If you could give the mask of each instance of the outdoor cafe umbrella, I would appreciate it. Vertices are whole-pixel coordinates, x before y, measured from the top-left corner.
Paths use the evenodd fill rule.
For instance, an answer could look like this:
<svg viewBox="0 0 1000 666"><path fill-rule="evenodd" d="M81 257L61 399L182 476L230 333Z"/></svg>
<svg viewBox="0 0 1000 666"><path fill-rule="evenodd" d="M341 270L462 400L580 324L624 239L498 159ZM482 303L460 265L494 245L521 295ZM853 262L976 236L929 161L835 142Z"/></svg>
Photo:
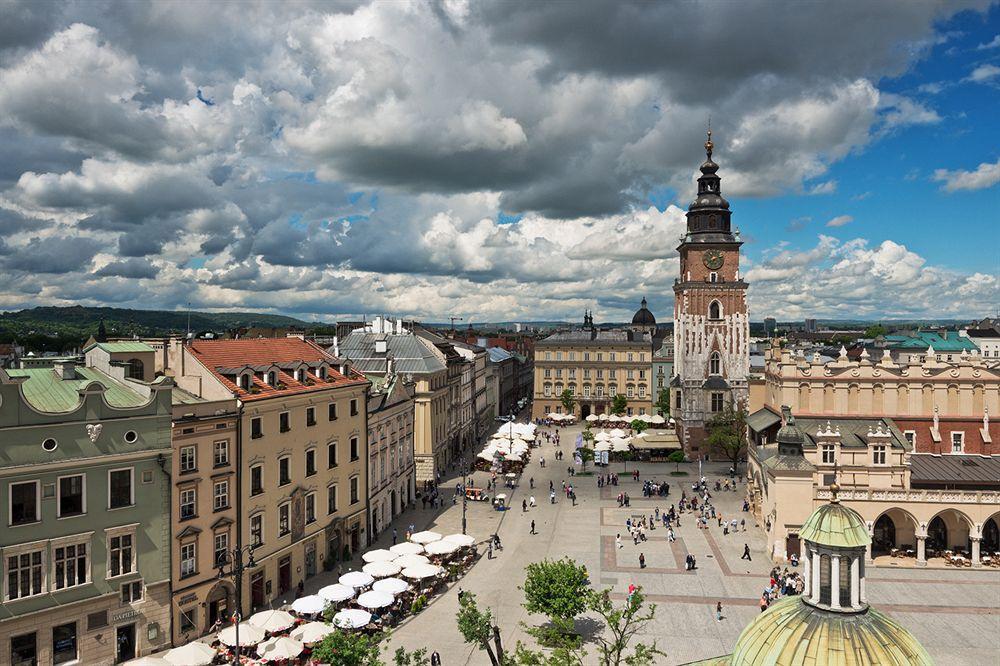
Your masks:
<svg viewBox="0 0 1000 666"><path fill-rule="evenodd" d="M144 656L125 662L125 666L170 666L170 662L168 662L163 658L147 656ZM212 662L205 662L208 664Z"/></svg>
<svg viewBox="0 0 1000 666"><path fill-rule="evenodd" d="M356 601L359 606L369 609L376 609L385 607L391 605L394 600L394 595L387 592L377 591L369 591L360 595Z"/></svg>
<svg viewBox="0 0 1000 666"><path fill-rule="evenodd" d="M351 608L339 611L333 618L333 624L338 627L356 629L366 626L371 620L371 614L365 610Z"/></svg>
<svg viewBox="0 0 1000 666"><path fill-rule="evenodd" d="M612 430L611 429L610 434L612 438L621 438L625 437L626 433L620 429L616 428Z"/></svg>
<svg viewBox="0 0 1000 666"><path fill-rule="evenodd" d="M425 550L421 544L409 542L404 542L391 546L389 550L398 556L402 555L419 554Z"/></svg>
<svg viewBox="0 0 1000 666"><path fill-rule="evenodd" d="M598 452L610 451L612 447L610 443L606 441L600 441L594 446L594 450Z"/></svg>
<svg viewBox="0 0 1000 666"><path fill-rule="evenodd" d="M239 623L239 643L241 647L251 645L255 645L263 640L266 635L265 630L247 622ZM236 625L229 625L219 632L217 638L223 644L230 647L236 646Z"/></svg>
<svg viewBox="0 0 1000 666"><path fill-rule="evenodd" d="M339 582L343 585L355 588L359 588L369 586L375 578L369 574L362 571L350 571L340 577Z"/></svg>
<svg viewBox="0 0 1000 666"><path fill-rule="evenodd" d="M617 440L612 440L611 444L612 446L612 451L620 453L630 451L630 446L628 440L622 439Z"/></svg>
<svg viewBox="0 0 1000 666"><path fill-rule="evenodd" d="M365 565L362 569L363 572L368 574L375 578L381 578L393 576L399 573L402 567L394 562L375 562Z"/></svg>
<svg viewBox="0 0 1000 666"><path fill-rule="evenodd" d="M295 618L290 613L280 610L265 610L252 615L248 619L249 623L262 629L269 633L275 633L287 629L295 624Z"/></svg>
<svg viewBox="0 0 1000 666"><path fill-rule="evenodd" d="M293 611L301 615L312 615L323 612L327 604L327 600L321 596L317 595L308 595L295 600L291 606Z"/></svg>
<svg viewBox="0 0 1000 666"><path fill-rule="evenodd" d="M399 578L390 577L378 580L373 584L372 589L376 591L386 592L394 595L399 594L409 589L410 585L405 581Z"/></svg>
<svg viewBox="0 0 1000 666"><path fill-rule="evenodd" d="M291 632L290 637L295 640L308 645L318 642L335 630L333 626L324 622L315 621L301 625Z"/></svg>
<svg viewBox="0 0 1000 666"><path fill-rule="evenodd" d="M585 417L585 420L589 422L596 422L599 418L597 415L592 413Z"/></svg>
<svg viewBox="0 0 1000 666"><path fill-rule="evenodd" d="M421 531L410 536L410 541L420 544L425 545L441 539L443 535L432 531Z"/></svg>
<svg viewBox="0 0 1000 666"><path fill-rule="evenodd" d="M320 589L318 595L330 602L341 602L352 598L355 594L353 587L344 585L338 583L326 586Z"/></svg>
<svg viewBox="0 0 1000 666"><path fill-rule="evenodd" d="M439 566L430 564L421 564L408 567L402 571L402 575L407 578L414 579L422 579L432 577L441 573L443 569Z"/></svg>
<svg viewBox="0 0 1000 666"><path fill-rule="evenodd" d="M257 646L257 653L264 661L285 661L294 659L302 653L304 647L303 643L288 637L283 636L269 639Z"/></svg>
<svg viewBox="0 0 1000 666"><path fill-rule="evenodd" d="M453 553L461 547L453 541L441 540L428 544L426 547L426 552L431 555L445 555Z"/></svg>
<svg viewBox="0 0 1000 666"><path fill-rule="evenodd" d="M397 554L385 549L375 549L367 552L362 555L362 558L365 563L384 562L393 560L399 555Z"/></svg>
<svg viewBox="0 0 1000 666"><path fill-rule="evenodd" d="M196 641L170 650L164 654L163 660L172 666L210 666L218 654L216 649L205 643Z"/></svg>
<svg viewBox="0 0 1000 666"><path fill-rule="evenodd" d="M446 536L441 540L455 543L462 547L468 547L472 546L476 543L476 539L472 535L455 533Z"/></svg>
<svg viewBox="0 0 1000 666"><path fill-rule="evenodd" d="M595 441L605 441L611 439L611 435L605 431L601 431L594 436Z"/></svg>
<svg viewBox="0 0 1000 666"><path fill-rule="evenodd" d="M610 414L606 419L606 421L613 423L621 421L620 417L614 414Z"/></svg>
<svg viewBox="0 0 1000 666"><path fill-rule="evenodd" d="M393 562L403 568L423 564L429 564L430 561L425 555L411 554L399 556L399 558Z"/></svg>
<svg viewBox="0 0 1000 666"><path fill-rule="evenodd" d="M665 421L664 417L658 414L652 416L650 422L654 424L661 424L665 423Z"/></svg>

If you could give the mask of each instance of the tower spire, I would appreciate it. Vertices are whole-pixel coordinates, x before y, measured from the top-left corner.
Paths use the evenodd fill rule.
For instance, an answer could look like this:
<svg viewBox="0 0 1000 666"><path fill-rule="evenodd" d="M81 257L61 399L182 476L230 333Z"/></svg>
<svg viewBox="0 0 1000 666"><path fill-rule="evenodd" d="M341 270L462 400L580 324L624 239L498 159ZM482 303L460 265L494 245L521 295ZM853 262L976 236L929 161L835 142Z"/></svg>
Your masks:
<svg viewBox="0 0 1000 666"><path fill-rule="evenodd" d="M712 153L714 146L712 141L711 118L709 114L708 120L707 139L704 145L706 152L707 158L710 162L712 158Z"/></svg>

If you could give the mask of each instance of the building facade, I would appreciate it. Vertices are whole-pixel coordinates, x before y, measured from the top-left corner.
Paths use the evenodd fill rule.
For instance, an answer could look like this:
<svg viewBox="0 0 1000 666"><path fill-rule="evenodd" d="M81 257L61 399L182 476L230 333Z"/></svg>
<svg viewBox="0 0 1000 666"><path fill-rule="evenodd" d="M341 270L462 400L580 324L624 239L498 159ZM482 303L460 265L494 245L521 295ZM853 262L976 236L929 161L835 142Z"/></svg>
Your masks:
<svg viewBox="0 0 1000 666"><path fill-rule="evenodd" d="M747 299L748 284L742 279L739 267L741 242L737 231L732 230L730 205L722 196L717 164L712 161L713 146L710 133L705 144L707 159L701 166L697 197L687 211L687 231L678 249L680 256L680 275L675 282L674 339L675 373L672 414L676 420L680 437L688 456L703 456L706 425L713 415L730 406L743 405L748 397L749 349L749 315Z"/></svg>
<svg viewBox="0 0 1000 666"><path fill-rule="evenodd" d="M245 574L240 611L259 609L275 601L291 601L298 583L358 551L367 541L368 461L367 395L369 382L345 361L298 337L270 339L196 340L184 345L178 355L182 361L173 368L179 386L205 400L238 399L239 460L236 477L236 514L241 520L236 546L253 545L256 567Z"/></svg>
<svg viewBox="0 0 1000 666"><path fill-rule="evenodd" d="M173 392L171 498L170 506L171 532L171 563L172 637L175 645L184 644L210 632L217 621L228 622L235 605L235 589L232 582L218 578L218 567L227 563L230 550L236 546L239 517L236 512L238 446L237 433L237 399L205 400L176 386Z"/></svg>
<svg viewBox="0 0 1000 666"><path fill-rule="evenodd" d="M415 383L406 381L395 372L384 376L372 375L368 399L369 487L369 543L387 528L393 519L407 508L414 500L416 491L413 428Z"/></svg>
<svg viewBox="0 0 1000 666"><path fill-rule="evenodd" d="M598 330L587 317L586 329L555 333L537 342L535 347L532 418L544 418L547 413L566 413L559 396L568 388L576 401L572 410L580 419L590 414L611 413L614 397L619 394L625 398L625 415L652 414L653 395L651 374L652 360L652 340L649 333L630 330Z"/></svg>
<svg viewBox="0 0 1000 666"><path fill-rule="evenodd" d="M672 336L657 339L653 347L658 341L659 345L655 350L652 357L653 401L657 402L662 391L667 391L669 401L669 391L671 379L674 375L674 350Z"/></svg>
<svg viewBox="0 0 1000 666"><path fill-rule="evenodd" d="M124 365L103 364L90 352L83 366L68 360L30 369L0 370L0 436L4 454L0 469L0 504L6 512L0 536L0 559L3 569L0 611L0 664L47 663L112 664L164 649L170 643L170 557L171 381L163 377L151 382L129 380Z"/></svg>

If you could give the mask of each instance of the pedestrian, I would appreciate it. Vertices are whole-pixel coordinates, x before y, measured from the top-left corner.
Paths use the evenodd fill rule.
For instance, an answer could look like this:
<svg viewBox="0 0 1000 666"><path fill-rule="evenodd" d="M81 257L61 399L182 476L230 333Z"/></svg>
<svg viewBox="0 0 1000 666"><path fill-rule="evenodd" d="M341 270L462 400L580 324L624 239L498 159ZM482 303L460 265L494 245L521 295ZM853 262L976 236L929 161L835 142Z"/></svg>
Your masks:
<svg viewBox="0 0 1000 666"><path fill-rule="evenodd" d="M746 523L745 519L741 519L740 523L741 527L741 531L746 531Z"/></svg>
<svg viewBox="0 0 1000 666"><path fill-rule="evenodd" d="M621 549L624 547L623 546L620 533L616 535L616 545L617 549Z"/></svg>
<svg viewBox="0 0 1000 666"><path fill-rule="evenodd" d="M522 512L526 512L527 510L527 501L524 499L522 499Z"/></svg>
<svg viewBox="0 0 1000 666"><path fill-rule="evenodd" d="M720 600L718 603L717 601L716 611L717 621L721 621L723 619L722 610L722 605Z"/></svg>
<svg viewBox="0 0 1000 666"><path fill-rule="evenodd" d="M392 541L393 545L396 545L398 536L397 529L393 527L392 534Z"/></svg>
<svg viewBox="0 0 1000 666"><path fill-rule="evenodd" d="M645 567L645 558L643 553L639 553L639 561L640 569L646 568Z"/></svg>
<svg viewBox="0 0 1000 666"><path fill-rule="evenodd" d="M554 490L550 492L550 502L551 504L555 504L556 500L556 496Z"/></svg>
<svg viewBox="0 0 1000 666"><path fill-rule="evenodd" d="M533 519L531 522L531 527L530 534L534 535L535 533L536 535L535 522Z"/></svg>
<svg viewBox="0 0 1000 666"><path fill-rule="evenodd" d="M768 607L768 600L766 594L762 594L760 601L760 610L762 614Z"/></svg>
<svg viewBox="0 0 1000 666"><path fill-rule="evenodd" d="M441 666L441 658L438 652L434 651L431 655L430 662L431 666Z"/></svg>
<svg viewBox="0 0 1000 666"><path fill-rule="evenodd" d="M493 559L493 542L491 539L488 543L488 559L491 560Z"/></svg>
<svg viewBox="0 0 1000 666"><path fill-rule="evenodd" d="M536 507L536 501L534 497L535 496L530 496L529 499L529 506L533 508Z"/></svg>
<svg viewBox="0 0 1000 666"><path fill-rule="evenodd" d="M741 555L741 560L744 559L749 560L747 561L752 561L750 550L748 544L744 544L744 552L742 556Z"/></svg>

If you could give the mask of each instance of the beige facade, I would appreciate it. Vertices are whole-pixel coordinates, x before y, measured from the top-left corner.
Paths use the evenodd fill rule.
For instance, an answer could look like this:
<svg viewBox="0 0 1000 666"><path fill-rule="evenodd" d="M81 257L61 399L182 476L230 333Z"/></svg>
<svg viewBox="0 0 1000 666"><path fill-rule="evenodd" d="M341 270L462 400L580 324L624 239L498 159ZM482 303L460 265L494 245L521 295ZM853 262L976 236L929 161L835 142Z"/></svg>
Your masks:
<svg viewBox="0 0 1000 666"><path fill-rule="evenodd" d="M775 345L765 353L766 404L773 406L788 405L796 415L928 417L936 413L943 417L982 417L985 413L1000 414L1000 368L988 366L979 356L966 355L951 364L928 357L924 362L896 363L887 355L879 359L863 357L858 361L850 361L844 353L832 363L822 364L817 354L809 357Z"/></svg>
<svg viewBox="0 0 1000 666"><path fill-rule="evenodd" d="M369 444L369 542L382 532L409 504L416 495L413 428L414 404L414 386L395 376L391 376L386 379L374 381L369 396L368 440Z"/></svg>
<svg viewBox="0 0 1000 666"><path fill-rule="evenodd" d="M589 414L611 413L613 396L619 394L627 398L625 415L653 414L652 404L656 399L651 388L652 344L648 334L621 330L608 331L584 330L555 334L536 343L534 367L534 389L532 418L542 418L549 413L564 413L560 397L565 389L571 390L576 401L573 412L582 419Z"/></svg>
<svg viewBox="0 0 1000 666"><path fill-rule="evenodd" d="M450 460L450 451L448 447L449 421L451 411L448 375L446 369L436 372L415 376L414 421L414 450L417 481L421 483L435 480L435 471L444 467Z"/></svg>
<svg viewBox="0 0 1000 666"><path fill-rule="evenodd" d="M172 638L175 645L184 644L209 632L217 621L227 622L234 607L235 591L231 582L218 580L218 566L227 562L230 550L236 546L237 517L236 513L237 429L237 400L205 401L180 389L174 389L172 442L173 446L171 504L171 549Z"/></svg>

